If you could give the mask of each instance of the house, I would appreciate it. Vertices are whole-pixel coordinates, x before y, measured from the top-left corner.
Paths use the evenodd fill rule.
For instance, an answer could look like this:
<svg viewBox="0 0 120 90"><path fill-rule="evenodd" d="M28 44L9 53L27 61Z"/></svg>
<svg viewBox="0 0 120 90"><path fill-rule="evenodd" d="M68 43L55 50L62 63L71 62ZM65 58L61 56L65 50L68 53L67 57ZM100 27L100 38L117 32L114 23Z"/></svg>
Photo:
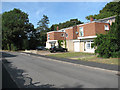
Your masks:
<svg viewBox="0 0 120 90"><path fill-rule="evenodd" d="M92 17L90 20L91 20L89 23L80 24L75 26L72 26L73 27L65 28L60 30L57 30L57 31L52 31L47 33L47 42L46 42L46 48L51 48L52 46L57 46L58 45L58 40L66 40L66 43L67 45L66 46L68 50L68 51L74 51L74 52L90 52L90 53L94 53L95 49L91 47L92 44L94 39L97 37L96 34L106 34L109 31L110 28L110 24L109 24L110 22L108 23L108 22L101 21L104 20L103 18L102 20L99 21L99 20L98 21L93 21ZM63 43L63 47L65 47L65 44ZM107 21L107 19L105 19ZM112 20L113 20L113 19Z"/></svg>
<svg viewBox="0 0 120 90"><path fill-rule="evenodd" d="M115 19L116 15L114 16L113 16L101 19L97 20L98 22L102 22L109 23L111 26L114 21L115 23Z"/></svg>

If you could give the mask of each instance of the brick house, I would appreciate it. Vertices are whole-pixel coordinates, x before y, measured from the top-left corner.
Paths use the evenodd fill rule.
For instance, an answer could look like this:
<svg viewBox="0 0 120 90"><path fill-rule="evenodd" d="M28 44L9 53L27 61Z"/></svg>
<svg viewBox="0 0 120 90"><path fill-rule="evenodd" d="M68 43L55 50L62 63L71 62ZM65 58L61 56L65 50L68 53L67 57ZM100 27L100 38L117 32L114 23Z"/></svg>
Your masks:
<svg viewBox="0 0 120 90"><path fill-rule="evenodd" d="M67 44L67 47L68 51L81 52L89 52L94 53L95 49L91 47L91 45L93 42L94 38L98 37L95 35L98 34L106 34L106 32L108 32L110 28L110 22L97 21L93 21L93 19L91 19L91 21L89 23L81 24L71 27L62 29L61 30L53 31L47 33L47 37L46 48L50 48L50 47L55 45L56 47L58 44L58 42L56 41L61 40L66 40ZM62 46L65 47L65 45Z"/></svg>

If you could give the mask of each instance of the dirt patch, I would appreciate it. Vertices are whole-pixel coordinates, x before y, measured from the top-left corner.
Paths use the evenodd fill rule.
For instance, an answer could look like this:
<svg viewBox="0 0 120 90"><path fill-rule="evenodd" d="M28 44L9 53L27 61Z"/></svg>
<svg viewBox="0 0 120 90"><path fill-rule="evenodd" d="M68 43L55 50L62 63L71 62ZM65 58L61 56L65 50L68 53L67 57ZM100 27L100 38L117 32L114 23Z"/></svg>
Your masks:
<svg viewBox="0 0 120 90"><path fill-rule="evenodd" d="M25 52L37 54L44 55L57 54L62 54L66 52L62 52L52 53L48 50L24 50L26 51L22 51Z"/></svg>

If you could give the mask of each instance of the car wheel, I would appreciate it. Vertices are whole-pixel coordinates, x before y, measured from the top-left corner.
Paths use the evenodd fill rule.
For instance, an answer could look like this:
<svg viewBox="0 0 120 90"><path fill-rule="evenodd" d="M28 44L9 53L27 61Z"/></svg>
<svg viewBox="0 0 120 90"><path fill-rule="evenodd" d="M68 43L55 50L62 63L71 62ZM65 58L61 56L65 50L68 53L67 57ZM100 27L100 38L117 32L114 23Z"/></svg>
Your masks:
<svg viewBox="0 0 120 90"><path fill-rule="evenodd" d="M54 54L56 51L57 50L54 50Z"/></svg>
<svg viewBox="0 0 120 90"><path fill-rule="evenodd" d="M67 50L64 51L67 52Z"/></svg>

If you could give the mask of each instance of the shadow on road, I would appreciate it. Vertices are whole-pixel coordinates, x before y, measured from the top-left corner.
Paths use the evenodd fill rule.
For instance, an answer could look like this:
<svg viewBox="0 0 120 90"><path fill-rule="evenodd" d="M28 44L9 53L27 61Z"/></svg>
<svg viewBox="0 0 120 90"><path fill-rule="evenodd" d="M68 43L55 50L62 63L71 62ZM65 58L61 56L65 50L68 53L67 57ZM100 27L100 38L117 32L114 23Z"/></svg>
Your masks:
<svg viewBox="0 0 120 90"><path fill-rule="evenodd" d="M3 89L8 88L50 88L55 85L47 84L41 85L40 86L40 82L38 82L32 83L32 78L27 76L29 74L24 74L27 72L21 69L19 69L11 64L13 63L5 59L5 57L16 57L16 55L9 54L7 53L3 53L3 57L4 57L2 61L3 65L2 66L2 87ZM14 79L14 80L13 79L10 77L14 77ZM39 84L38 86L34 84ZM10 71L11 74L9 74ZM13 81L15 80L16 81L15 82ZM17 82L17 84L15 83L16 82Z"/></svg>
<svg viewBox="0 0 120 90"><path fill-rule="evenodd" d="M6 58L7 57L16 57L18 55L9 54L11 53L2 52L2 57Z"/></svg>
<svg viewBox="0 0 120 90"><path fill-rule="evenodd" d="M41 82L33 82L32 78L30 77L29 76L25 70L20 69L13 65L14 64L5 58L8 57L17 57L17 55L13 55L9 53L4 52L2 55L3 57L2 64L3 62L2 69L2 83L3 83L2 85L3 89L10 88L56 88L55 85L47 84L41 84ZM70 86L66 84L64 85L62 85L62 87L69 88L81 88L84 86L79 84L81 83L78 83L73 86L75 87L70 87ZM14 81L13 79L14 77Z"/></svg>

